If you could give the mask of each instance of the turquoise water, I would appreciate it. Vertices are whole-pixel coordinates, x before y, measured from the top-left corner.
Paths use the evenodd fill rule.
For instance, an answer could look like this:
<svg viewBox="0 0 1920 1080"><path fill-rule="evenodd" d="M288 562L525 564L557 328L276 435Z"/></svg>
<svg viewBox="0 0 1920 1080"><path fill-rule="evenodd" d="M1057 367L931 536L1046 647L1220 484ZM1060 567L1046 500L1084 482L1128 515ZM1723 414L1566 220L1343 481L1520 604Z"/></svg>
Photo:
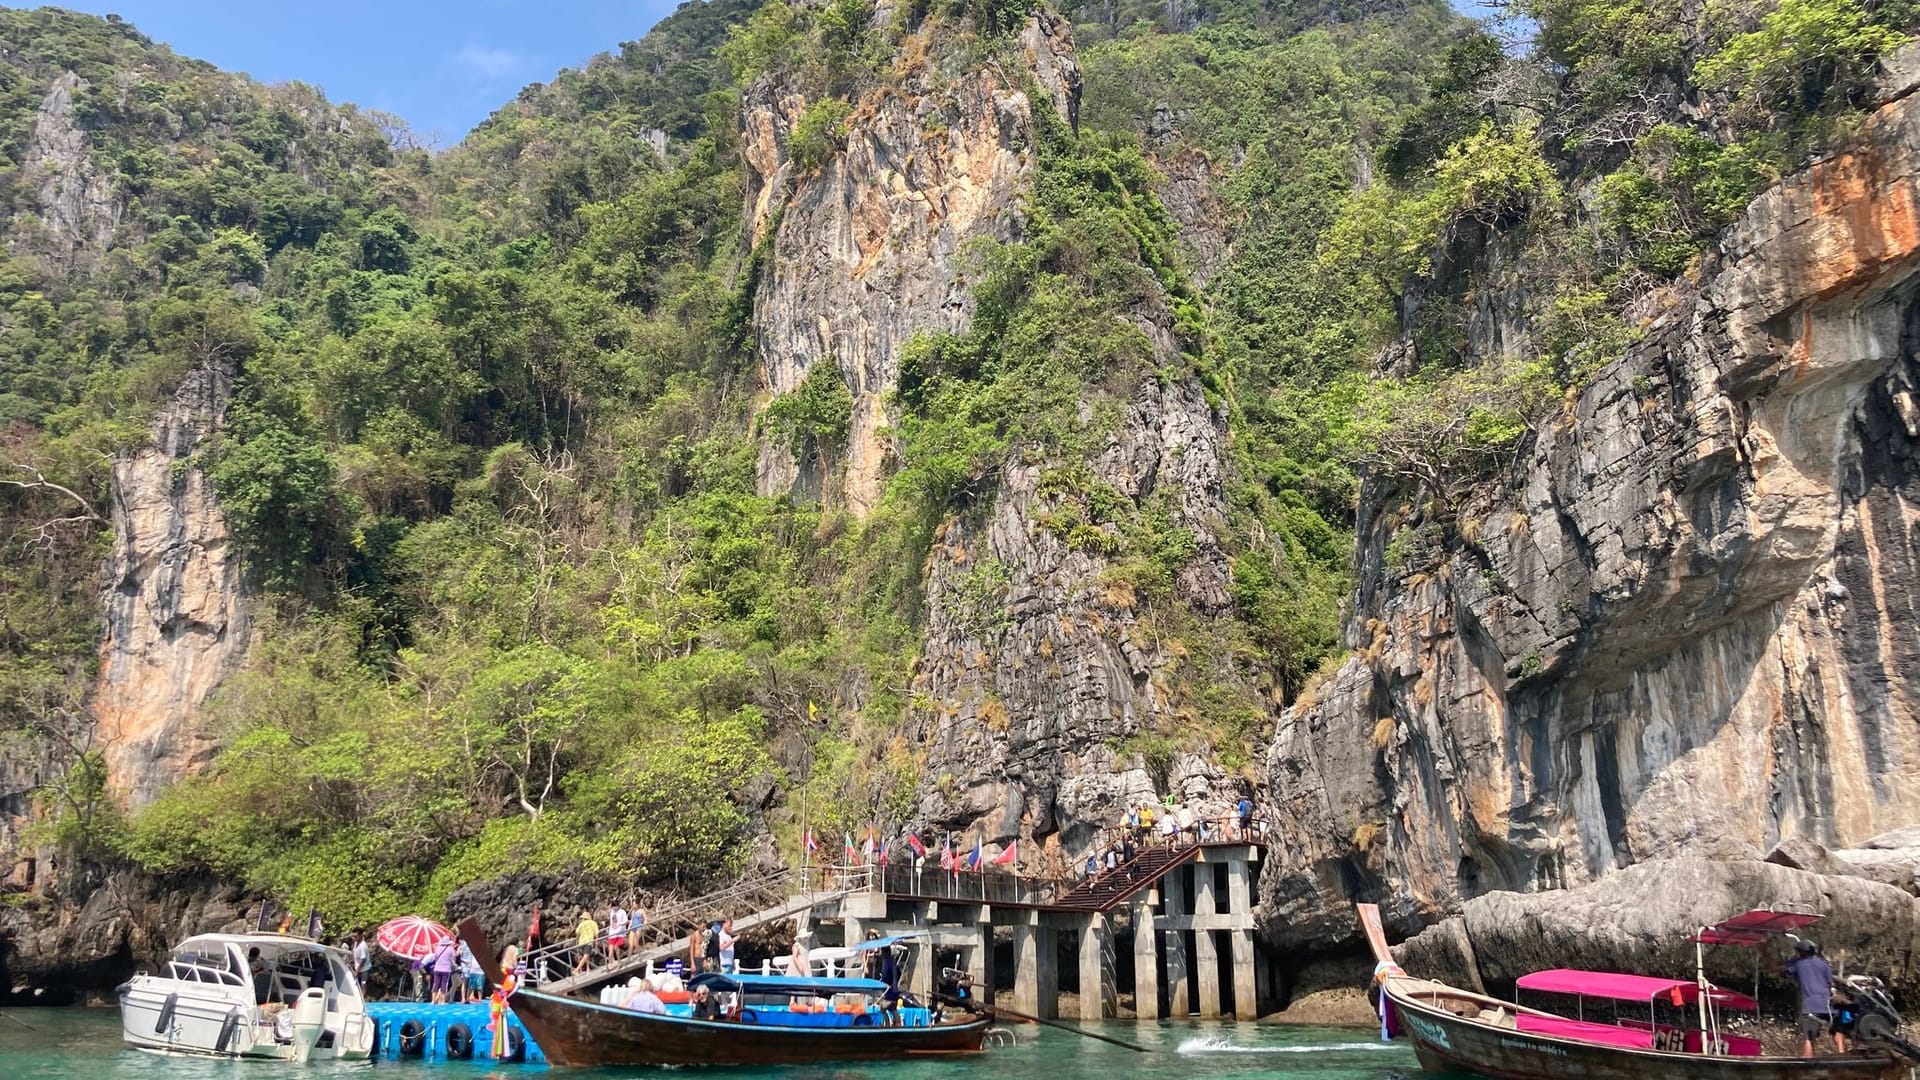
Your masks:
<svg viewBox="0 0 1920 1080"><path fill-rule="evenodd" d="M982 1080L1013 1077L1053 1080L1200 1080L1206 1078L1317 1080L1398 1080L1418 1073L1406 1043L1383 1044L1366 1031L1190 1023L1146 1024L1111 1022L1097 1027L1100 1032L1144 1044L1155 1052L1142 1054L1032 1025L1012 1027L1018 1042L973 1058L765 1070L700 1070L699 1076L770 1076L785 1080ZM33 1026L33 1032L0 1018L0 1079L19 1080L263 1080L273 1074L332 1078L361 1075L370 1068L391 1079L417 1075L420 1080L524 1080L550 1070L464 1063L435 1065L383 1061L367 1064L317 1063L303 1067L269 1062L228 1062L156 1057L122 1047L117 1013L111 1009L12 1010L6 1015ZM637 1075L697 1075L686 1071L551 1072L584 1080Z"/></svg>

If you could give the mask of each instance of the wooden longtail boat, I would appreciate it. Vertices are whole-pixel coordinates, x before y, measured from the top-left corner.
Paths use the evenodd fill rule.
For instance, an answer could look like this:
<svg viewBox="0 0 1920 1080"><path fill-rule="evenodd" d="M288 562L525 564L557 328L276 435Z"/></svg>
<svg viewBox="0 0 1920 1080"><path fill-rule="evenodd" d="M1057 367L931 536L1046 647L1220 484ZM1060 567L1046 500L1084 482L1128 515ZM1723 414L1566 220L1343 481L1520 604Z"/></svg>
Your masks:
<svg viewBox="0 0 1920 1080"><path fill-rule="evenodd" d="M926 1055L979 1052L990 1021L984 1017L957 1023L906 1027L866 1026L791 1026L780 1022L777 1012L743 1009L742 1019L717 1021L641 1012L522 990L511 997L509 1006L552 1064L585 1067L660 1065L774 1065L905 1058Z"/></svg>
<svg viewBox="0 0 1920 1080"><path fill-rule="evenodd" d="M709 974L694 977L691 984L737 996L741 1003L730 1018L717 1020L637 1011L584 1000L516 988L506 1003L552 1065L568 1067L695 1066L776 1065L907 1058L928 1055L969 1054L981 1051L992 1019L984 1016L942 1023L925 1009L903 1009L907 1026L885 1026L873 1012L801 1011L793 1007L794 1001L877 996L888 988L876 980ZM479 956L494 956L473 920L463 920L459 932Z"/></svg>
<svg viewBox="0 0 1920 1080"><path fill-rule="evenodd" d="M1904 1080L1912 1063L1880 1048L1810 1058L1759 1056L1757 1044L1748 1039L1739 1044L1703 1028L1684 1032L1672 1029L1592 1023L1518 1005L1432 981L1409 977L1393 964L1374 905L1361 905L1361 919L1380 966L1378 971L1387 1028L1407 1034L1423 1068L1435 1072L1468 1071L1499 1080ZM1728 1003L1739 995L1708 986L1708 1005ZM1609 973L1553 972L1557 975L1591 976ZM1692 988L1692 982L1646 980Z"/></svg>

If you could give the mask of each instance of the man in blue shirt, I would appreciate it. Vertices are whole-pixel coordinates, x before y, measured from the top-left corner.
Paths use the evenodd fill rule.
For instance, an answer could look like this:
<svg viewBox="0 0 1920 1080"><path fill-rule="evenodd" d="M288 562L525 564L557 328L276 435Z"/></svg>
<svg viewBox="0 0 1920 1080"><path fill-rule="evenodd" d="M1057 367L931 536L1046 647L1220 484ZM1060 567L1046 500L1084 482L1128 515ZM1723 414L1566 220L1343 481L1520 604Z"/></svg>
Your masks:
<svg viewBox="0 0 1920 1080"><path fill-rule="evenodd" d="M1826 960L1819 955L1818 945L1810 941L1798 939L1795 946L1796 957L1785 964L1784 969L1798 984L1800 992L1799 1027L1802 1036L1801 1057L1813 1057L1815 1040L1822 1034L1832 1031L1836 1051L1845 1052L1844 1037L1832 1026L1832 969Z"/></svg>

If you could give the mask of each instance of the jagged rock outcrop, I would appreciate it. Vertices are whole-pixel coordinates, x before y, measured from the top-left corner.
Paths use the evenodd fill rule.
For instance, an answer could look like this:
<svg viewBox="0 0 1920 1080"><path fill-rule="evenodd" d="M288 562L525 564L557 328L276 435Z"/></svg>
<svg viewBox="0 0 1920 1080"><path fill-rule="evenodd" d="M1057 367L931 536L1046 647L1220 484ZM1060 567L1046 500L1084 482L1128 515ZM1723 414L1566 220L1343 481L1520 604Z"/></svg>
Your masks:
<svg viewBox="0 0 1920 1080"><path fill-rule="evenodd" d="M977 823L993 843L1058 833L1065 855L1078 861L1098 828L1115 823L1130 805L1170 792L1198 804L1223 804L1238 798L1237 780L1201 754L1178 754L1156 775L1122 744L1130 737L1192 721L1190 687L1179 669L1183 656L1140 618L1131 589L1112 581L1108 557L1072 546L1044 524L1060 500L1043 489L1044 465L1008 467L988 507L947 522L928 559L926 648L913 687L932 712L922 732L928 755L922 817L955 828ZM1176 525L1193 530L1197 548L1177 582L1182 600L1216 615L1227 609L1227 560L1216 539L1225 517L1223 478L1224 427L1192 378L1163 384L1149 375L1137 388L1118 432L1095 462L1093 477L1139 503L1163 486L1180 493Z"/></svg>
<svg viewBox="0 0 1920 1080"><path fill-rule="evenodd" d="M151 967L162 961L171 945L196 933L245 931L258 913L258 903L230 883L207 881L164 885L137 873L118 873L75 895L34 896L25 903L0 906L0 970L8 976L0 986L0 1003L11 1000L37 1004L66 1004L109 989L141 965Z"/></svg>
<svg viewBox="0 0 1920 1080"><path fill-rule="evenodd" d="M886 458L884 397L898 383L900 352L916 333L964 329L972 311L962 249L975 238L1014 239L1022 230L1021 203L1034 163L1035 107L1052 109L1060 122L1071 123L1080 79L1064 19L1040 12L1019 37L1024 70L1007 70L993 62L954 78L938 70L939 55L928 40L909 41L891 81L856 102L843 149L813 172L801 172L787 153L788 135L808 102L768 79L752 87L743 103L743 156L749 168L747 215L755 243L774 230L754 308L765 385L774 394L790 393L822 360L836 364L854 400L838 495L860 514L877 502ZM757 480L763 494L799 490L818 495L831 462L797 460L785 442L762 440ZM1036 105L1022 85L1029 79L1049 96Z"/></svg>
<svg viewBox="0 0 1920 1080"><path fill-rule="evenodd" d="M33 131L22 158L21 185L33 201L35 227L21 232L39 239L35 245L62 265L70 265L83 254L104 249L118 223L122 209L108 175L95 167L91 159L92 140L76 119L75 97L87 89L87 83L71 70L56 77L50 85L36 115Z"/></svg>
<svg viewBox="0 0 1920 1080"><path fill-rule="evenodd" d="M1688 974L1694 969L1695 951L1688 938L1702 925L1754 908L1778 905L1823 914L1822 920L1801 933L1818 941L1828 956L1847 970L1880 976L1902 990L1920 985L1920 899L1890 886L1854 878L1825 876L1761 862L1684 859L1640 863L1587 886L1549 893L1497 892L1465 901L1459 914L1421 932L1395 949L1396 961L1420 976L1502 988L1526 972L1561 967ZM1749 949L1719 946L1705 951L1710 974L1727 985L1748 986L1755 975L1755 957ZM1778 944L1763 954L1761 968L1777 981L1775 969L1787 950Z"/></svg>
<svg viewBox="0 0 1920 1080"><path fill-rule="evenodd" d="M91 703L113 788L136 806L150 800L161 787L199 769L216 749L198 707L242 657L248 638L249 614L240 561L230 544L227 524L207 475L194 458L222 421L231 390L233 371L214 363L191 371L173 398L151 421L149 443L114 460L111 485L114 540L104 584L105 629L99 677Z"/></svg>
<svg viewBox="0 0 1920 1080"><path fill-rule="evenodd" d="M1584 388L1514 468L1511 486L1464 513L1453 539L1389 565L1388 548L1410 512L1378 484L1360 500L1360 588L1347 635L1356 655L1283 716L1267 765L1281 830L1262 880L1266 933L1280 944L1337 940L1348 931L1347 898L1377 894L1396 923L1408 930L1486 892L1574 886L1648 859L1681 855L1756 858L1787 837L1843 848L1920 819L1920 717L1907 678L1919 659L1920 553L1910 510L1920 496L1920 284L1912 274L1920 259L1920 105L1899 85L1864 123L1856 144L1761 194L1696 277L1651 300L1638 343Z"/></svg>

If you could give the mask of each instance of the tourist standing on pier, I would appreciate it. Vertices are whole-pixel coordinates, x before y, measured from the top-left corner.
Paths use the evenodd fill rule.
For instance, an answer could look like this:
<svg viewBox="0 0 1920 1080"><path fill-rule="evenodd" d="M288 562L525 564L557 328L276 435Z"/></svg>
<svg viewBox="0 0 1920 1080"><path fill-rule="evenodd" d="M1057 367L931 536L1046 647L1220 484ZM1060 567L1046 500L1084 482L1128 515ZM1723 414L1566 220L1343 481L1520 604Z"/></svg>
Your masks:
<svg viewBox="0 0 1920 1080"><path fill-rule="evenodd" d="M351 935L351 946L350 955L357 982L361 985L363 994L366 993L366 985L371 973L370 951L363 934L356 932Z"/></svg>
<svg viewBox="0 0 1920 1080"><path fill-rule="evenodd" d="M719 948L719 958L722 971L730 974L735 972L735 952L736 940L732 932L733 923L730 918L723 921L719 928L717 940Z"/></svg>
<svg viewBox="0 0 1920 1080"><path fill-rule="evenodd" d="M484 972L482 966L471 950L465 940L460 940L456 960L460 977L457 989L457 1000L462 1003L477 1003L484 999Z"/></svg>
<svg viewBox="0 0 1920 1080"><path fill-rule="evenodd" d="M576 943L575 950L577 970L583 971L590 970L593 966L592 960L595 943L599 936L600 928L588 909L582 907L575 932Z"/></svg>
<svg viewBox="0 0 1920 1080"><path fill-rule="evenodd" d="M632 901L627 953L630 956L639 950L642 933L647 921L646 913L639 903L637 897Z"/></svg>
<svg viewBox="0 0 1920 1080"><path fill-rule="evenodd" d="M626 945L630 918L629 912L616 900L609 912L607 930L608 934L606 954L610 962L617 961L623 954Z"/></svg>

